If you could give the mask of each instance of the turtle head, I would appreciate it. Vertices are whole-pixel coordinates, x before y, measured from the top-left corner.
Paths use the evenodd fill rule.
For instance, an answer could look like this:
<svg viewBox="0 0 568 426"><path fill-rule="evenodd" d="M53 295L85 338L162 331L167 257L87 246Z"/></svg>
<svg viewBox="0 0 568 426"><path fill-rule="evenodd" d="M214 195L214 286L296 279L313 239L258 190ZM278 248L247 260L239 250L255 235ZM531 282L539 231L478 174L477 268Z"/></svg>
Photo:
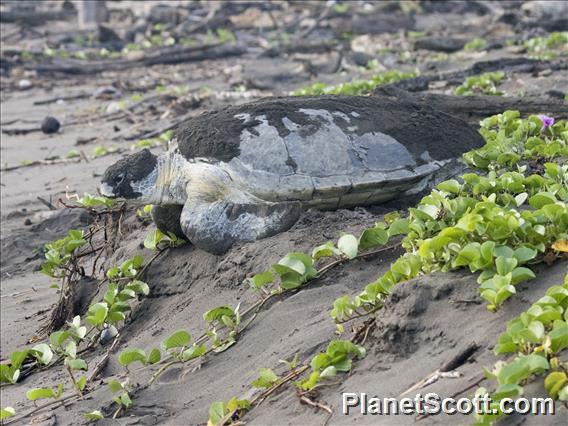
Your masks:
<svg viewBox="0 0 568 426"><path fill-rule="evenodd" d="M150 201L155 193L156 182L158 171L158 165L157 156L151 153L147 148L137 153L125 157L109 167L104 173L99 190L102 195L107 197L114 198L139 199L142 201Z"/></svg>

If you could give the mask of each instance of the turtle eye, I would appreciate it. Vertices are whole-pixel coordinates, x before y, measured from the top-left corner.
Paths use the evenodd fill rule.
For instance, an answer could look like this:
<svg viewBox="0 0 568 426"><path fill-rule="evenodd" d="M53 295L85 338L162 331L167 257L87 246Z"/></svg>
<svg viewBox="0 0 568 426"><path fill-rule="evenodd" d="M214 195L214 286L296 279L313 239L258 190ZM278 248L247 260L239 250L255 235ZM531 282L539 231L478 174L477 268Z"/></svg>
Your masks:
<svg viewBox="0 0 568 426"><path fill-rule="evenodd" d="M114 183L117 185L121 184L123 182L124 178L124 174L122 173L120 174L114 178Z"/></svg>

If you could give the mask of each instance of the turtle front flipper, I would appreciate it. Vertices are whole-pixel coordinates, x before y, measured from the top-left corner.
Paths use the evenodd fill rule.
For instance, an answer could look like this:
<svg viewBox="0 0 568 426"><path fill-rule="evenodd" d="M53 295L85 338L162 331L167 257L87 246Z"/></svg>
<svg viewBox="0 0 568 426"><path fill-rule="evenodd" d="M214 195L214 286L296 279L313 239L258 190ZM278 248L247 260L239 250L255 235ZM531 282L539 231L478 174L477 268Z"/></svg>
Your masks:
<svg viewBox="0 0 568 426"><path fill-rule="evenodd" d="M253 241L274 235L287 230L297 221L302 209L300 202L291 202L269 203L240 191L236 196L211 202L200 202L194 198L188 200L183 209L181 216L181 227L189 240L197 247L213 254L224 254L235 242L244 241Z"/></svg>
<svg viewBox="0 0 568 426"><path fill-rule="evenodd" d="M186 240L188 240L181 227L181 217L183 206L171 204L172 205L154 205L151 212L152 218L158 229L165 234L172 233L177 237Z"/></svg>

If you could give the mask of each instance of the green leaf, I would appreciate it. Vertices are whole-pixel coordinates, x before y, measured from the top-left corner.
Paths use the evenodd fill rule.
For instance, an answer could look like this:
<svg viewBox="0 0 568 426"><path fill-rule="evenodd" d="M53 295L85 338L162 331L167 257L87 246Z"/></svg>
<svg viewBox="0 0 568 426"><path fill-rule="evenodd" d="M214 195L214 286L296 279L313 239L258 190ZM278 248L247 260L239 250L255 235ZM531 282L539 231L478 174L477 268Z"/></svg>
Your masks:
<svg viewBox="0 0 568 426"><path fill-rule="evenodd" d="M495 261L495 263L498 274L502 275L506 275L511 272L513 271L517 264L517 259L513 258L509 258L501 256L499 256Z"/></svg>
<svg viewBox="0 0 568 426"><path fill-rule="evenodd" d="M37 345L32 348L32 353L42 365L48 365L53 358L53 353L49 345L43 343Z"/></svg>
<svg viewBox="0 0 568 426"><path fill-rule="evenodd" d="M322 378L326 378L333 377L337 375L337 368L334 366L332 365L327 367L321 372L320 377Z"/></svg>
<svg viewBox="0 0 568 426"><path fill-rule="evenodd" d="M544 325L539 321L532 321L528 326L527 328L533 333L537 340L543 339L545 330Z"/></svg>
<svg viewBox="0 0 568 426"><path fill-rule="evenodd" d="M496 390L493 394L492 397L494 401L498 401L504 398L513 398L519 396L523 394L523 388L517 384L512 384L509 383L505 384L501 384Z"/></svg>
<svg viewBox="0 0 568 426"><path fill-rule="evenodd" d="M338 241L337 246L341 253L342 253L350 259L356 258L358 251L358 241L355 236L348 234L344 234L346 235L341 236Z"/></svg>
<svg viewBox="0 0 568 426"><path fill-rule="evenodd" d="M455 259L453 265L455 267L459 266L470 265L474 263L478 259L481 257L481 248L479 243L475 242L474 243L470 243L465 246L458 254Z"/></svg>
<svg viewBox="0 0 568 426"><path fill-rule="evenodd" d="M543 356L534 353L526 356L526 357L531 373L536 373L550 369L550 366L546 358Z"/></svg>
<svg viewBox="0 0 568 426"><path fill-rule="evenodd" d="M563 325L559 327L552 330L548 335L551 341L551 349L555 354L567 348L568 348L568 327L565 322Z"/></svg>
<svg viewBox="0 0 568 426"><path fill-rule="evenodd" d="M83 391L85 389L87 382L87 377L85 376L81 376L76 382L76 387L79 391Z"/></svg>
<svg viewBox="0 0 568 426"><path fill-rule="evenodd" d="M15 369L19 368L28 356L30 354L30 350L26 350L22 351L16 351L11 353L10 356L10 367L14 369L15 367Z"/></svg>
<svg viewBox="0 0 568 426"><path fill-rule="evenodd" d="M548 204L552 204L556 202L556 198L553 193L545 192L540 192L529 198L529 204L534 208L539 209Z"/></svg>
<svg viewBox="0 0 568 426"><path fill-rule="evenodd" d="M128 393L124 392L120 397L120 401L123 406L127 408L131 406L132 405L132 401Z"/></svg>
<svg viewBox="0 0 568 426"><path fill-rule="evenodd" d="M461 186L458 181L452 179L450 180L444 181L437 185L437 188L440 190L448 193L455 194L459 193L460 191Z"/></svg>
<svg viewBox="0 0 568 426"><path fill-rule="evenodd" d="M96 421L104 419L104 417L100 410L95 410L84 414L85 419L91 421Z"/></svg>
<svg viewBox="0 0 568 426"><path fill-rule="evenodd" d="M209 422L213 425L218 425L219 422L224 418L225 414L225 404L222 402L215 402L213 403L212 403L209 409Z"/></svg>
<svg viewBox="0 0 568 426"><path fill-rule="evenodd" d="M417 211L418 210L428 216L427 217L427 218L433 220L437 220L439 213L439 208L433 205L429 204L421 204L417 207Z"/></svg>
<svg viewBox="0 0 568 426"><path fill-rule="evenodd" d="M47 398L55 398L57 397L57 393L51 388L34 388L27 391L26 395L29 400L34 401L38 399Z"/></svg>
<svg viewBox="0 0 568 426"><path fill-rule="evenodd" d="M236 410L250 409L250 401L248 400L240 400L233 397L228 401L226 409L230 412Z"/></svg>
<svg viewBox="0 0 568 426"><path fill-rule="evenodd" d="M366 250L373 247L384 245L388 242L389 237L389 233L385 229L377 228L372 228L368 229L365 229L361 235L359 241L359 248L362 250ZM356 248L355 255L358 253Z"/></svg>
<svg viewBox="0 0 568 426"><path fill-rule="evenodd" d="M337 249L332 241L325 242L325 244L315 247L312 252L312 258L315 260L325 257L329 257L340 254L339 250Z"/></svg>
<svg viewBox="0 0 568 426"><path fill-rule="evenodd" d="M525 281L533 279L536 277L533 271L527 268L523 267L518 267L513 270L512 273L511 283L513 284L517 284L523 281Z"/></svg>
<svg viewBox="0 0 568 426"><path fill-rule="evenodd" d="M306 390L312 390L317 385L320 380L320 375L321 375L319 371L313 371L308 378L302 381L298 384L301 389Z"/></svg>
<svg viewBox="0 0 568 426"><path fill-rule="evenodd" d="M109 279L114 279L120 276L120 269L117 267L113 267L109 269L106 274Z"/></svg>
<svg viewBox="0 0 568 426"><path fill-rule="evenodd" d="M409 232L409 227L410 223L409 219L405 218L400 218L395 220L394 220L389 227L388 230L389 237L390 237L403 234L408 234Z"/></svg>
<svg viewBox="0 0 568 426"><path fill-rule="evenodd" d="M108 383L109 388L113 394L120 391L124 389L124 386L118 381L114 379L111 379Z"/></svg>
<svg viewBox="0 0 568 426"><path fill-rule="evenodd" d="M88 368L87 363L82 359L72 359L66 358L65 362L68 367L72 370L87 370Z"/></svg>
<svg viewBox="0 0 568 426"><path fill-rule="evenodd" d="M565 372L554 371L547 376L544 381L544 386L549 395L554 399L558 399L558 395L559 393L568 381L568 378Z"/></svg>
<svg viewBox="0 0 568 426"><path fill-rule="evenodd" d="M121 365L127 366L134 362L141 362L142 364L146 364L146 354L144 350L137 348L127 348L120 353L118 360Z"/></svg>
<svg viewBox="0 0 568 426"><path fill-rule="evenodd" d="M271 271L266 271L254 275L251 279L250 277L250 282L254 288L260 288L262 287L266 284L272 283L274 281L274 277Z"/></svg>
<svg viewBox="0 0 568 426"><path fill-rule="evenodd" d="M65 340L70 337L70 333L67 331L55 331L50 334L49 339L52 346L57 347L61 347Z"/></svg>
<svg viewBox="0 0 568 426"><path fill-rule="evenodd" d="M187 331L183 330L180 330L175 332L163 341L161 345L163 349L167 350L180 347L186 346L190 343L191 337Z"/></svg>
<svg viewBox="0 0 568 426"><path fill-rule="evenodd" d="M89 324L95 326L101 326L105 321L108 311L108 306L105 302L101 302L90 306L88 310L86 319L84 320Z"/></svg>
<svg viewBox="0 0 568 426"><path fill-rule="evenodd" d="M147 235L144 241L144 247L153 251L157 250L157 247L160 242L164 239L165 235L159 229L155 229Z"/></svg>
<svg viewBox="0 0 568 426"><path fill-rule="evenodd" d="M271 386L278 381L278 377L271 369L267 368L260 368L259 373L259 377L252 382L252 386L256 388L267 388Z"/></svg>
<svg viewBox="0 0 568 426"><path fill-rule="evenodd" d="M304 263L300 260L289 255L287 255L278 262L278 265L284 266L299 274L299 275L303 275L306 271L306 267Z"/></svg>
<svg viewBox="0 0 568 426"><path fill-rule="evenodd" d="M199 345L193 345L184 351L181 356L183 362L186 362L204 355L207 351L205 344Z"/></svg>
<svg viewBox="0 0 568 426"><path fill-rule="evenodd" d="M523 246L514 250L514 254L513 255L517 260L519 264L522 264L527 262L535 258L537 254L537 251L524 246Z"/></svg>
<svg viewBox="0 0 568 426"><path fill-rule="evenodd" d="M221 306L212 309L206 312L203 316L203 318L206 322L211 323L216 320L220 320L221 316L235 316L235 312L231 307L227 306Z"/></svg>
<svg viewBox="0 0 568 426"><path fill-rule="evenodd" d="M14 416L15 414L16 413L14 408L12 407L6 406L8 407L2 407L0 411L0 420L3 420Z"/></svg>
<svg viewBox="0 0 568 426"><path fill-rule="evenodd" d="M148 355L146 361L146 363L151 365L154 364L158 363L161 359L161 353L159 349L157 348L153 348Z"/></svg>
<svg viewBox="0 0 568 426"><path fill-rule="evenodd" d="M140 294L146 296L149 294L150 290L148 285L144 282L137 280L133 280L133 281L129 283L125 288L133 290L136 294Z"/></svg>
<svg viewBox="0 0 568 426"><path fill-rule="evenodd" d="M0 382L2 383L6 383L15 384L17 381L20 375L20 369L18 368L13 368L5 364L0 364Z"/></svg>

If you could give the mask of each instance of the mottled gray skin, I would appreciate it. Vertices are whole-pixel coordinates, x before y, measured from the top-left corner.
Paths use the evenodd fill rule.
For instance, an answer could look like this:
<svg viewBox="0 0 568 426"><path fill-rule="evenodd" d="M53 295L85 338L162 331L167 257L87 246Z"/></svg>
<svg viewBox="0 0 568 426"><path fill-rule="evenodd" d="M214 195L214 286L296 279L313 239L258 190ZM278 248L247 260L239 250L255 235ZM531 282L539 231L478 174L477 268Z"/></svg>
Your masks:
<svg viewBox="0 0 568 426"><path fill-rule="evenodd" d="M397 197L416 193L460 170L456 155L483 144L481 137L464 123L450 116L430 110L416 112L417 108L359 97L320 97L316 98L284 98L262 101L228 109L191 119L177 131L178 147L156 158L155 165L144 178L126 182L120 180L121 187L116 186L118 170L142 169L149 162L147 153L140 157L130 156L103 177L101 192L106 195L134 198L162 206L154 215L155 221L165 230L180 232L198 247L213 253L224 253L235 241L252 241L282 232L292 226L304 208L332 209L375 204ZM182 204L178 228L175 223L179 208ZM450 143L448 134L461 139ZM430 118L417 124L421 116Z"/></svg>

